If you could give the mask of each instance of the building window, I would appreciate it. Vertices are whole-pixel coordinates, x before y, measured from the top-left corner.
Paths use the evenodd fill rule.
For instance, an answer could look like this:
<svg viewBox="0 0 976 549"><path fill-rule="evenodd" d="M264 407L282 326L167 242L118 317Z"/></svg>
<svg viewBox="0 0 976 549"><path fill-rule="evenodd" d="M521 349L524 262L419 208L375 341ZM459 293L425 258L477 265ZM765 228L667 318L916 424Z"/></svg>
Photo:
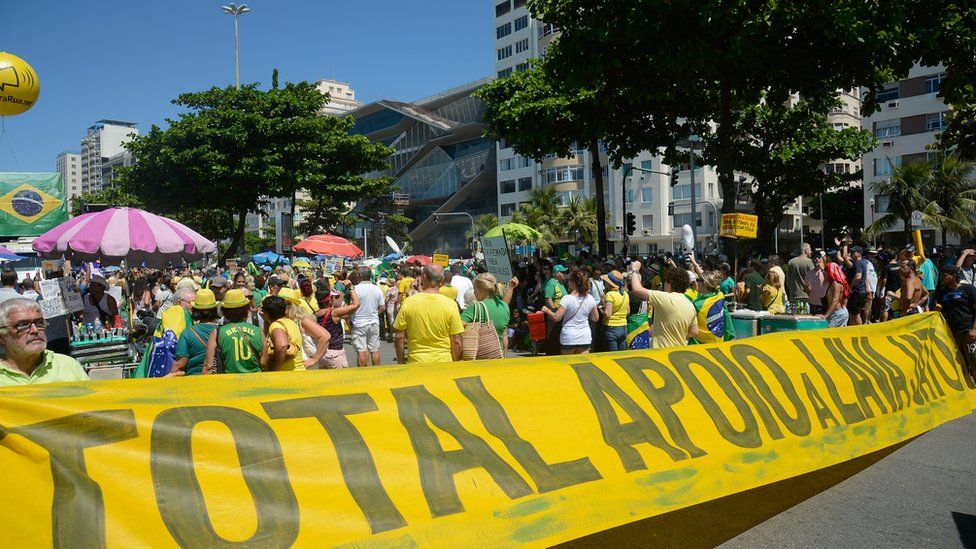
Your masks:
<svg viewBox="0 0 976 549"><path fill-rule="evenodd" d="M691 213L683 213L679 214L675 214L673 217L674 223L674 227L680 227L684 225L690 225L692 220ZM702 216L701 212L696 212L696 226L698 227L702 226Z"/></svg>
<svg viewBox="0 0 976 549"><path fill-rule="evenodd" d="M526 1L527 0L514 0L514 4L512 8L517 9L524 6Z"/></svg>
<svg viewBox="0 0 976 549"><path fill-rule="evenodd" d="M711 182L708 185L708 196L711 197L715 196L715 183Z"/></svg>
<svg viewBox="0 0 976 549"><path fill-rule="evenodd" d="M502 204L500 207L500 214L504 217L511 216L516 209L517 204Z"/></svg>
<svg viewBox="0 0 976 549"><path fill-rule="evenodd" d="M632 170L633 164L631 163L624 163L621 168L622 170L622 175L626 176L630 176L634 175Z"/></svg>
<svg viewBox="0 0 976 549"><path fill-rule="evenodd" d="M659 250L658 245L657 243L649 243L647 247L648 253L649 254L657 254Z"/></svg>
<svg viewBox="0 0 976 549"><path fill-rule="evenodd" d="M517 164L519 168L531 167L533 161L531 158L522 156L517 156L518 161Z"/></svg>
<svg viewBox="0 0 976 549"><path fill-rule="evenodd" d="M875 129L874 133L876 138L884 138L901 136L901 119L892 119L876 122L875 125Z"/></svg>
<svg viewBox="0 0 976 549"><path fill-rule="evenodd" d="M645 160L641 161L640 166L642 169L649 170L653 169L653 161L651 160Z"/></svg>
<svg viewBox="0 0 976 549"><path fill-rule="evenodd" d="M499 160L499 171L507 171L511 170L515 168L515 162L516 162L515 158L508 158Z"/></svg>
<svg viewBox="0 0 976 549"><path fill-rule="evenodd" d="M645 230L653 230L653 215L642 215L642 228Z"/></svg>
<svg viewBox="0 0 976 549"><path fill-rule="evenodd" d="M521 53L527 51L529 48L529 42L527 38L518 41L515 45L515 53Z"/></svg>
<svg viewBox="0 0 976 549"><path fill-rule="evenodd" d="M522 16L514 20L514 29L516 32L520 30L525 29L528 25L528 16ZM518 7L520 6L515 6Z"/></svg>
<svg viewBox="0 0 976 549"><path fill-rule="evenodd" d="M633 190L629 188L626 192L626 203L629 203L627 204L633 203Z"/></svg>
<svg viewBox="0 0 976 549"><path fill-rule="evenodd" d="M499 79L509 77L512 73L512 68L508 68L500 71L498 71L497 76Z"/></svg>
<svg viewBox="0 0 976 549"><path fill-rule="evenodd" d="M641 199L642 203L646 204L652 202L652 188L641 188Z"/></svg>
<svg viewBox="0 0 976 549"><path fill-rule="evenodd" d="M529 68L530 64L527 62L523 62L525 63L520 63L516 65L515 70L519 72L526 72Z"/></svg>
<svg viewBox="0 0 976 549"><path fill-rule="evenodd" d="M573 181L579 181L583 179L584 175L584 170L582 166L570 166L566 167L551 168L547 169L542 172L542 180L544 184L549 184Z"/></svg>
<svg viewBox="0 0 976 549"><path fill-rule="evenodd" d="M891 175L893 166L896 167L901 167L901 156L897 156L893 158L878 158L874 159L874 175L877 176Z"/></svg>
<svg viewBox="0 0 976 549"><path fill-rule="evenodd" d="M672 188L672 198L676 200L687 199L691 199L691 188L690 184L682 184L684 185L679 185ZM696 197L701 197L701 184L695 184L695 193Z"/></svg>
<svg viewBox="0 0 976 549"><path fill-rule="evenodd" d="M518 180L518 191L522 192L523 191L529 191L532 187L532 177L525 177Z"/></svg>
<svg viewBox="0 0 976 549"><path fill-rule="evenodd" d="M495 9L496 13L496 17L499 17L508 13L511 11L511 4L510 0L504 0L504 1L496 5Z"/></svg>
<svg viewBox="0 0 976 549"><path fill-rule="evenodd" d="M708 211L707 213L708 217L708 221L707 226L710 227L714 227L715 225L715 212L713 211Z"/></svg>
<svg viewBox="0 0 976 549"><path fill-rule="evenodd" d="M507 180L499 182L500 192L502 194L506 194L511 193L516 191L516 184L515 180Z"/></svg>
<svg viewBox="0 0 976 549"><path fill-rule="evenodd" d="M504 47L497 50L497 59L500 60L506 59L512 55L512 44Z"/></svg>
<svg viewBox="0 0 976 549"><path fill-rule="evenodd" d="M941 86L945 78L945 74L943 73L926 78L925 84L926 88L926 93L936 93L941 90Z"/></svg>
<svg viewBox="0 0 976 549"><path fill-rule="evenodd" d="M898 83L894 83L885 86L877 95L877 99L879 103L884 102L895 100L899 99L900 96Z"/></svg>
<svg viewBox="0 0 976 549"><path fill-rule="evenodd" d="M628 254L635 257L639 254L639 248L637 244L633 244L629 247L629 251Z"/></svg>
<svg viewBox="0 0 976 549"><path fill-rule="evenodd" d="M509 35L512 31L512 26L510 22L505 24L497 27L496 30L496 39L499 39Z"/></svg>
<svg viewBox="0 0 976 549"><path fill-rule="evenodd" d="M944 112L926 114L926 131L942 131L945 127L945 112Z"/></svg>

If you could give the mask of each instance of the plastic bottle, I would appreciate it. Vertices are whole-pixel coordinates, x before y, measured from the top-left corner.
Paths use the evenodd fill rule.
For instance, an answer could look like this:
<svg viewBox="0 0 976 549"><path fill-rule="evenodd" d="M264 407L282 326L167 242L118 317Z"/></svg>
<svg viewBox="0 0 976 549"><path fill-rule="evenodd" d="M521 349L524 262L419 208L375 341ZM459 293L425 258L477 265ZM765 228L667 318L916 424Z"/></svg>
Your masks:
<svg viewBox="0 0 976 549"><path fill-rule="evenodd" d="M102 339L104 336L104 328L100 319L97 316L94 322L94 327L95 337L98 339Z"/></svg>

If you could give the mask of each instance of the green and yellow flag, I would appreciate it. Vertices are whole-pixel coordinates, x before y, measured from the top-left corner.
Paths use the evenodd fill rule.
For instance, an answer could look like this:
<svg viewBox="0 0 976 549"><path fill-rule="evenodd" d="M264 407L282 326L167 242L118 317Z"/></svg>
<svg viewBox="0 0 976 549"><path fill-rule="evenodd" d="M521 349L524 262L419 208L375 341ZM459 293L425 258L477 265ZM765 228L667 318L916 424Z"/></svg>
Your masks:
<svg viewBox="0 0 976 549"><path fill-rule="evenodd" d="M66 206L64 185L60 173L0 173L0 236L38 236L68 219L68 211Z"/></svg>

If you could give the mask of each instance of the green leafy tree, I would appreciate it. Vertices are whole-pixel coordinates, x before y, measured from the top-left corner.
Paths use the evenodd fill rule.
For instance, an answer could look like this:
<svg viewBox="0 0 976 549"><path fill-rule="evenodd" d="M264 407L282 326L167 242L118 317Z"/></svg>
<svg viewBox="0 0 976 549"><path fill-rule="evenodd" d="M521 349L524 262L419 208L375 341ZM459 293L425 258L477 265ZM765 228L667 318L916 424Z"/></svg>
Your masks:
<svg viewBox="0 0 976 549"><path fill-rule="evenodd" d="M973 217L976 213L976 182L973 178L976 163L962 160L956 155L946 155L940 152L931 166L931 178L928 185L923 188L923 195L930 201L922 211L929 218L929 222L941 230L942 242L946 243L947 233L951 232L962 237L967 237L976 232Z"/></svg>
<svg viewBox="0 0 976 549"><path fill-rule="evenodd" d="M887 197L888 205L885 212L865 229L864 238L874 239L896 226L900 220L903 224L903 243L910 242L912 212L924 210L929 201L924 194L924 188L932 182L932 172L930 164L926 162L913 162L894 168L890 179L877 181L872 184L872 190L876 195ZM923 222L934 221L923 213Z"/></svg>
<svg viewBox="0 0 976 549"><path fill-rule="evenodd" d="M154 125L146 135L133 139L127 146L137 159L136 165L121 175L122 186L142 200L148 209L165 215L203 207L222 210L234 216L235 223L225 258L237 253L243 238L246 214L261 212L261 201L266 198L292 198L303 188L313 197L328 195L337 202L358 200L380 190L387 191L388 182L361 175L383 168L390 152L388 148L347 133L354 121L316 114L330 99L311 83L301 82L261 91L256 84L182 94L172 103L187 109L164 130Z"/></svg>
<svg viewBox="0 0 976 549"><path fill-rule="evenodd" d="M473 232L469 230L466 233L466 238L471 239L476 238L480 238L490 230L499 224L497 216L490 214L485 214L475 218Z"/></svg>
<svg viewBox="0 0 976 549"><path fill-rule="evenodd" d="M128 192L123 186L117 185L104 188L100 191L90 192L86 191L81 194L70 199L69 209L72 216L77 216L85 213L85 205L106 205L112 207L129 207L142 208L143 205L138 196Z"/></svg>
<svg viewBox="0 0 976 549"><path fill-rule="evenodd" d="M559 213L559 201L555 189L551 187L531 189L528 194L529 201L521 203L519 207L512 215L512 222L526 225L540 232L540 237L533 243L541 252L546 253L552 249L553 245L559 238L554 226Z"/></svg>
<svg viewBox="0 0 976 549"><path fill-rule="evenodd" d="M734 128L741 114L761 103L764 93L779 97L794 92L814 103L836 95L836 90L865 86L873 90L907 73L923 52L935 49L922 31L938 33L944 0L838 0L827 3L792 0L769 2L666 0L616 0L610 3L587 0L528 0L533 16L559 28L561 33L546 53L546 70L572 88L605 90L594 98L596 111L605 116L605 141L613 158L632 157L642 150L664 149L673 158L682 139L697 134L705 139L704 156L713 160L724 195L723 211L734 211L735 175L745 145ZM877 102L870 93L864 108L869 113Z"/></svg>
<svg viewBox="0 0 976 549"><path fill-rule="evenodd" d="M933 31L918 35L927 45L921 56L921 63L933 66L941 62L947 66L946 78L941 85L940 96L953 108L947 113L945 130L939 137L939 149L952 150L963 159L976 161L976 5L971 1L942 1L935 12L929 14L928 25Z"/></svg>
<svg viewBox="0 0 976 549"><path fill-rule="evenodd" d="M561 237L573 241L578 245L582 243L592 243L597 237L598 230L597 207L595 198L579 196L574 196L566 208L561 209L556 221Z"/></svg>
<svg viewBox="0 0 976 549"><path fill-rule="evenodd" d="M860 170L853 173L826 173L821 167L826 163L841 159L854 161L873 148L876 141L869 131L858 128L834 129L827 116L830 108L841 103L836 97L817 102L765 95L762 102L740 112L735 124L740 154L737 165L739 169L750 174L755 180L747 191L759 220L757 243L760 249L771 250L775 232L788 208L800 197L817 195L846 185L861 178Z"/></svg>
<svg viewBox="0 0 976 549"><path fill-rule="evenodd" d="M855 241L860 241L863 228L863 212L864 194L862 188L850 186L825 192L821 196L813 197L810 207L810 214L812 218L822 221L824 244L834 241L832 239L850 235ZM820 236L814 232L809 239L811 243L818 242L814 235ZM823 203L823 208L819 207Z"/></svg>
<svg viewBox="0 0 976 549"><path fill-rule="evenodd" d="M570 156L573 149L588 148L591 159L591 170L595 191L599 254L604 255L607 250L605 187L598 140L606 133L604 112L600 110L605 104L597 100L604 91L598 87L589 89L569 86L546 69L545 61L539 61L527 71L514 73L509 77L492 81L474 93L486 103L485 119L490 124L485 134L496 139L503 139L511 143L518 154L540 160L547 154Z"/></svg>

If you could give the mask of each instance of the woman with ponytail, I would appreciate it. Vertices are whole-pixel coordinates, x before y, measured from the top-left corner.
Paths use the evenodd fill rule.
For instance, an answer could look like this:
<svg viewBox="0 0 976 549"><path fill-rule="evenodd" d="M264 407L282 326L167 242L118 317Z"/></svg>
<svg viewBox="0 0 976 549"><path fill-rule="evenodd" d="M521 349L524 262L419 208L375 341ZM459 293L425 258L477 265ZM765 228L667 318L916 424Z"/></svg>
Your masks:
<svg viewBox="0 0 976 549"><path fill-rule="evenodd" d="M584 354L589 352L592 341L592 334L589 321L597 322L599 315L597 303L589 293L590 287L588 274L579 269L574 269L569 276L569 293L563 296L555 313L546 307L542 310L555 322L563 321L559 338L562 354Z"/></svg>
<svg viewBox="0 0 976 549"><path fill-rule="evenodd" d="M510 320L510 312L509 303L514 287L518 285L518 280L514 279L509 285L507 293L497 281L495 277L489 273L481 273L474 278L473 284L475 303L468 301L466 307L461 316L464 325L471 323L486 312L498 335L503 355L508 346L507 336L505 332Z"/></svg>

